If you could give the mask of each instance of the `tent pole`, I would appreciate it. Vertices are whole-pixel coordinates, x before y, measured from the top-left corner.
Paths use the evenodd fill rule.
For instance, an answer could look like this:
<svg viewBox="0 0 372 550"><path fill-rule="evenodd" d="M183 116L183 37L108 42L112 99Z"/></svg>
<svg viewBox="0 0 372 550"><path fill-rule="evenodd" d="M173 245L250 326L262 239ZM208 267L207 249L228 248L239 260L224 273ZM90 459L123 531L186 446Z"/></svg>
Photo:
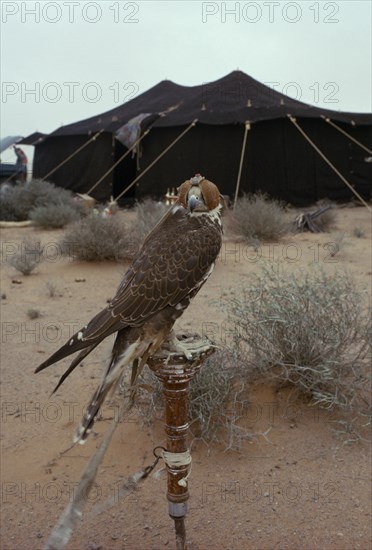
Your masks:
<svg viewBox="0 0 372 550"><path fill-rule="evenodd" d="M104 130L100 130L85 143L60 163L53 169L40 180L43 181L56 171L63 165L66 163L78 153L87 146L90 142L95 140L103 131Z"/></svg>
<svg viewBox="0 0 372 550"><path fill-rule="evenodd" d="M331 168L339 177L345 184L362 203L371 213L372 210L367 203L354 188L338 170L324 154L315 144L298 124L295 118L290 115L287 115L296 128L310 144L321 157Z"/></svg>
<svg viewBox="0 0 372 550"><path fill-rule="evenodd" d="M198 119L194 119L190 125L172 142L151 162L149 166L146 167L144 171L127 186L114 200L116 201L120 199L127 191L141 179L152 167L155 164L187 133L190 129L196 125Z"/></svg>
<svg viewBox="0 0 372 550"><path fill-rule="evenodd" d="M372 155L372 150L367 147L357 140L347 132L341 128L328 118L323 117L325 121L336 129L341 133L345 135L349 139L355 143L364 150L371 155Z"/></svg>
<svg viewBox="0 0 372 550"><path fill-rule="evenodd" d="M238 173L235 193L233 206L233 210L235 210L236 205L240 186L240 183L243 165L246 147L247 137L248 132L250 129L250 124L247 120L245 123L245 128L242 146L240 160Z"/></svg>
<svg viewBox="0 0 372 550"><path fill-rule="evenodd" d="M150 129L147 129L133 144L108 170L104 173L87 192L87 195L91 195L90 194L105 178L108 175L114 170L116 166L124 160L124 158L128 156L129 154L148 133L149 133Z"/></svg>

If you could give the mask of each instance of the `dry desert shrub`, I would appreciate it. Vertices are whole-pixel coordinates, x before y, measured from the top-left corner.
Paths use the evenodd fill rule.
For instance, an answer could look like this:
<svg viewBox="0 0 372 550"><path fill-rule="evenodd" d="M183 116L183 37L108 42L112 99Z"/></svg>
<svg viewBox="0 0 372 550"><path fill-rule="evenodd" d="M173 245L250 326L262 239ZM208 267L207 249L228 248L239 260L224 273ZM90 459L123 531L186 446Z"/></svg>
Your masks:
<svg viewBox="0 0 372 550"><path fill-rule="evenodd" d="M5 195L5 194L0 197L0 220L10 222L20 221L15 210L13 202L10 197L12 190Z"/></svg>
<svg viewBox="0 0 372 550"><path fill-rule="evenodd" d="M222 444L225 450L232 449L236 450L240 449L244 440L251 440L255 435L251 429L244 427L241 422L250 404L248 384L245 378L241 377L239 360L233 351L225 348L216 351L206 359L198 373L190 384L189 416L190 430L194 439L200 439L207 443L216 442ZM140 397L138 401L139 409L143 418L148 422L152 419L156 410L156 416L162 418L164 401L161 384L151 371L146 370L144 376L144 385L147 389Z"/></svg>
<svg viewBox="0 0 372 550"><path fill-rule="evenodd" d="M6 221L23 221L29 219L32 211L40 207L49 207L52 205L61 205L68 206L72 209L79 210L79 204L75 201L71 192L67 190L42 180L35 179L27 183L21 183L16 185L7 191L0 201L0 219Z"/></svg>
<svg viewBox="0 0 372 550"><path fill-rule="evenodd" d="M232 217L232 229L249 242L266 241L277 241L290 231L290 226L287 213L282 203L261 193L251 195L245 195L238 199Z"/></svg>
<svg viewBox="0 0 372 550"><path fill-rule="evenodd" d="M358 226L354 227L354 228L352 232L352 235L357 238L364 238L366 235L364 229Z"/></svg>
<svg viewBox="0 0 372 550"><path fill-rule="evenodd" d="M243 430L239 432L238 423L249 405L248 389L244 380L239 378L237 360L233 353L225 349L217 351L207 358L200 371L190 385L190 423L191 431L194 437L201 438L207 441L216 441L224 444L225 448L240 448L242 440L252 437L251 433L243 435Z"/></svg>
<svg viewBox="0 0 372 550"><path fill-rule="evenodd" d="M29 319L33 320L41 317L41 312L38 310L33 308L29 308L27 312L27 317L28 315Z"/></svg>
<svg viewBox="0 0 372 550"><path fill-rule="evenodd" d="M370 317L366 310L367 292L357 288L352 278L344 273L327 274L318 268L310 273L284 273L277 267L263 268L262 273L252 277L250 284L245 284L226 303L230 321L235 326L234 343L243 362L248 379L258 377L275 381L281 385L290 384L321 407L332 409L337 408L347 411L352 411L363 394L367 382L366 365L369 352Z"/></svg>
<svg viewBox="0 0 372 550"><path fill-rule="evenodd" d="M7 260L9 264L24 275L26 276L30 275L33 270L38 266L43 259L43 247L39 241L35 241L28 239L22 240L22 242L20 247L18 251L10 256Z"/></svg>
<svg viewBox="0 0 372 550"><path fill-rule="evenodd" d="M129 224L124 223L120 217L116 215L108 217L93 213L80 221L71 225L68 229L61 243L61 249L63 254L75 259L90 261L102 261L107 260L118 261L132 259L138 251L149 232L153 229L164 214L167 208L163 203L150 199L146 199L135 206L136 214L135 220Z"/></svg>
<svg viewBox="0 0 372 550"><path fill-rule="evenodd" d="M54 298L58 296L60 297L63 295L57 284L53 281L50 280L44 283L46 288L47 294L50 298Z"/></svg>
<svg viewBox="0 0 372 550"><path fill-rule="evenodd" d="M80 213L78 209L68 204L61 203L59 204L50 204L46 206L40 206L33 209L30 213L29 218L34 222L36 226L46 229L55 229L62 228L70 223L71 223L80 219Z"/></svg>
<svg viewBox="0 0 372 550"><path fill-rule="evenodd" d="M64 236L60 243L61 250L62 254L72 259L87 261L118 261L128 259L131 255L131 244L128 238L128 229L118 216L113 216L105 218L98 214L93 213L68 227Z"/></svg>

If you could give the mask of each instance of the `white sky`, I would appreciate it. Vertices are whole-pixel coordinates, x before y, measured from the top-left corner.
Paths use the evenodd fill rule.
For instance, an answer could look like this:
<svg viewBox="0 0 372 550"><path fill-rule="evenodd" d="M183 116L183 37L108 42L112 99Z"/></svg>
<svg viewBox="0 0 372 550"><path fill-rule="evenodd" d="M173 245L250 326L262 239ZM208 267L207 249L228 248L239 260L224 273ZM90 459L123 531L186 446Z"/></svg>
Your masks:
<svg viewBox="0 0 372 550"><path fill-rule="evenodd" d="M1 111L1 136L12 134L27 135L34 131L50 132L60 126L107 110L143 92L165 78L184 85L196 85L215 80L238 68L263 83L275 83L275 89L308 103L332 109L365 112L372 111L371 73L372 59L371 1L340 0L336 2L298 1L215 2L187 1L146 1L132 2L109 0L90 2L73 0L51 1L1 1L1 76L2 82Z"/></svg>

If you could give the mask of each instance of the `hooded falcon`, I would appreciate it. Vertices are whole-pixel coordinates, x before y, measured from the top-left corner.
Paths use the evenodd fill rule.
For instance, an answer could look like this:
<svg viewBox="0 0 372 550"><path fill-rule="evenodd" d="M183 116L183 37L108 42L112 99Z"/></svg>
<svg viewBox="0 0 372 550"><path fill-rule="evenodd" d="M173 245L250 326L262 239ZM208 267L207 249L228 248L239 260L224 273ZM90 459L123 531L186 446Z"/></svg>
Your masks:
<svg viewBox="0 0 372 550"><path fill-rule="evenodd" d="M132 365L132 388L136 382L139 374L149 358L166 342L175 350L181 351L189 358L189 353L175 337L173 326L211 274L221 247L222 238L221 209L221 197L217 186L198 174L179 187L177 200L147 237L122 280L114 297L106 308L101 311L57 351L37 368L38 372L76 352L80 352L60 379L53 393L57 390L66 378L85 357L109 335L117 333L110 360L101 382L93 396L74 440L84 443L93 425L100 408L108 393L116 388L127 365Z"/></svg>

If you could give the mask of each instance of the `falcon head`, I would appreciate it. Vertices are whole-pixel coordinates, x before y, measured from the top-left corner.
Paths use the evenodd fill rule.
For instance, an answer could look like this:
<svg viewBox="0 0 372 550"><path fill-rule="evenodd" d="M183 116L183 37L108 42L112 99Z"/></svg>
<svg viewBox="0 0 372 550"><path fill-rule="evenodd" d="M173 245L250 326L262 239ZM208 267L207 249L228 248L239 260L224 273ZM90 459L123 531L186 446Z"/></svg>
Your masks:
<svg viewBox="0 0 372 550"><path fill-rule="evenodd" d="M217 208L220 204L221 197L217 186L213 183L203 177L199 174L190 179L185 181L178 189L178 202L191 213L207 213Z"/></svg>

